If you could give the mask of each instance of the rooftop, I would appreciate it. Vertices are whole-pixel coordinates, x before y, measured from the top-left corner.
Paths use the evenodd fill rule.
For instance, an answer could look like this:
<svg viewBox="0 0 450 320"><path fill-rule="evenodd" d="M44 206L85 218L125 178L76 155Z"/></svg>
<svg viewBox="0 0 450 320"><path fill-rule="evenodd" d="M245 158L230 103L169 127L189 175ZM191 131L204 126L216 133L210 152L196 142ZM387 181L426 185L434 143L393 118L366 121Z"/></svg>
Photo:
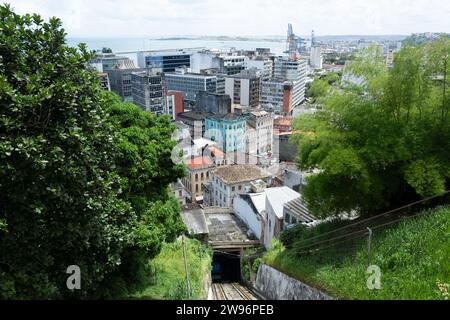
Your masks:
<svg viewBox="0 0 450 320"><path fill-rule="evenodd" d="M211 116L213 114L209 112L192 111L188 111L186 112L179 113L178 118L184 118L196 120L203 120L207 117Z"/></svg>
<svg viewBox="0 0 450 320"><path fill-rule="evenodd" d="M289 210L291 214L292 212L300 221L301 222L306 223L310 223L316 220L317 220L317 218L310 214L309 211L308 207L305 201L300 197L298 197L284 204L285 209Z"/></svg>
<svg viewBox="0 0 450 320"><path fill-rule="evenodd" d="M274 120L274 125L291 126L292 124L292 118L290 117L280 117L275 119Z"/></svg>
<svg viewBox="0 0 450 320"><path fill-rule="evenodd" d="M222 159L226 156L225 155L223 151L215 146L211 146L213 145L207 147L207 149L211 152L211 156L214 157Z"/></svg>
<svg viewBox="0 0 450 320"><path fill-rule="evenodd" d="M204 156L196 156L198 157L191 158L186 161L186 165L190 170L194 170L206 168L211 167L213 164L212 160L208 157Z"/></svg>
<svg viewBox="0 0 450 320"><path fill-rule="evenodd" d="M206 218L208 230L209 230L208 240L214 247L221 246L228 246L232 244L237 244L239 243L244 244L246 243L251 245L259 242L250 240L247 234L248 233L248 229L244 223L234 214L232 208L224 208L208 207L203 210Z"/></svg>
<svg viewBox="0 0 450 320"><path fill-rule="evenodd" d="M253 181L253 180L269 178L272 175L264 170L254 165L244 164L240 165L234 165L221 167L214 171L214 175L219 178L223 181L228 184L233 184L243 182Z"/></svg>
<svg viewBox="0 0 450 320"><path fill-rule="evenodd" d="M213 114L207 117L210 119L221 121L237 121L242 120L240 121L245 121L245 118L234 113L229 113L225 114Z"/></svg>
<svg viewBox="0 0 450 320"><path fill-rule="evenodd" d="M292 200L300 197L299 193L289 188L289 187L284 186L282 187L278 187L265 189L267 199L271 205L274 212L278 219L283 219L283 205L288 202Z"/></svg>

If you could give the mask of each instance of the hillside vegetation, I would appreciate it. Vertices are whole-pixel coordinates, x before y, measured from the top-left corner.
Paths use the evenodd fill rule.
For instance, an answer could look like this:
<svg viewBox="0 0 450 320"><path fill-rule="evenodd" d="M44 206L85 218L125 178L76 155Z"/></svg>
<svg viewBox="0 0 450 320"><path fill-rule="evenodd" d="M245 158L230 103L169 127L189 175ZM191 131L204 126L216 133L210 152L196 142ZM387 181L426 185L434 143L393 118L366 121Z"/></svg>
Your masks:
<svg viewBox="0 0 450 320"><path fill-rule="evenodd" d="M335 297L343 299L449 299L450 267L450 207L446 206L423 212L418 217L401 222L394 228L386 229L374 234L371 264L379 266L381 271L381 290L368 290L367 285L367 280L369 276L366 272L368 264L367 243L364 238L359 241L354 250L344 246L307 255L298 255L294 245L287 249L277 240L271 250L267 252L263 258L263 262L293 277L317 287L321 288ZM315 227L304 231L306 239L315 234Z"/></svg>
<svg viewBox="0 0 450 320"><path fill-rule="evenodd" d="M148 285L144 290L132 294L130 298L135 299L188 299L186 288L184 260L181 239L173 243L168 243L164 244L160 253L154 259L149 262L148 269L152 275L149 279ZM212 252L204 245L197 240L189 239L185 239L186 246L191 292L191 299L207 299L207 293L203 289L203 284L204 276L211 273L211 266Z"/></svg>

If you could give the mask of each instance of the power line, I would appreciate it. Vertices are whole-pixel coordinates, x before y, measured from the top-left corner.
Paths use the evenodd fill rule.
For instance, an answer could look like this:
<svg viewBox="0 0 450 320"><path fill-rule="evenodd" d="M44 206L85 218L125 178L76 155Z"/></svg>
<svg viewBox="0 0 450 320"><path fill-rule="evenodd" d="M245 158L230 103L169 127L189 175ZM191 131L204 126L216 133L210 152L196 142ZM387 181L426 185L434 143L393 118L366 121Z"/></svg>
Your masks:
<svg viewBox="0 0 450 320"><path fill-rule="evenodd" d="M447 190L442 194L429 197L428 198L417 201L411 203L383 213L378 215L373 216L357 222L332 230L304 240L301 242L304 242L319 238L324 236L325 235L333 233L338 231L343 230L356 225L381 217L394 212L398 211L429 200L439 197L441 197L450 192L450 190Z"/></svg>
<svg viewBox="0 0 450 320"><path fill-rule="evenodd" d="M309 253L314 252L321 251L327 248L334 247L338 244L341 243L360 238L368 234L367 229L363 229L358 231L341 236L341 238L347 236L351 236L349 235L360 233L364 231L364 233L360 235L347 239L342 240L337 242L335 242L327 246L314 249L307 250L299 252L298 254ZM399 222L403 221L420 216L425 215L431 213L426 211L410 216L404 217L378 225L370 227L373 230ZM319 244L319 242L316 243L309 246L304 246L296 249L298 249L307 248ZM340 237L336 237L321 242L323 243L328 242L338 238Z"/></svg>

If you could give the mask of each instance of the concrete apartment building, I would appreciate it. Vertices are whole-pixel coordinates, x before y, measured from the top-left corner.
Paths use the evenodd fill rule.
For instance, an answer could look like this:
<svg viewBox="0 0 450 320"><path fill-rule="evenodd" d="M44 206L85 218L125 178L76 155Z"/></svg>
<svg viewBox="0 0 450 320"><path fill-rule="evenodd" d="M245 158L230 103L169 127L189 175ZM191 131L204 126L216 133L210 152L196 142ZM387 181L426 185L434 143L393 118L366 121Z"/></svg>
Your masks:
<svg viewBox="0 0 450 320"><path fill-rule="evenodd" d="M175 72L171 72L165 73L165 82L168 90L182 91L184 96L184 101L194 104L196 101L197 95L199 91L206 91L212 93L216 93L217 80L216 76L193 73L190 72L190 69L184 68L177 68Z"/></svg>
<svg viewBox="0 0 450 320"><path fill-rule="evenodd" d="M203 188L203 184L208 182L210 178L211 171L214 167L214 164L210 157L204 156L196 156L186 161L186 166L188 170L188 175L182 178L181 181L185 187L190 198L191 202L202 203L204 197Z"/></svg>
<svg viewBox="0 0 450 320"><path fill-rule="evenodd" d="M223 166L216 169L211 173L211 180L208 187L209 196L208 197L210 206L229 207L233 207L233 198L238 193L242 193L250 191L251 183L261 179L265 183L267 183L271 177L271 174L254 165L248 165L244 164L242 165L237 165Z"/></svg>
<svg viewBox="0 0 450 320"><path fill-rule="evenodd" d="M196 103L194 107L195 111L205 112L209 112L213 114L224 114L231 113L231 100L230 96L224 94L220 94L203 91L199 91L197 95Z"/></svg>
<svg viewBox="0 0 450 320"><path fill-rule="evenodd" d="M323 61L322 50L320 46L316 45L316 46L311 47L310 56L310 64L311 68L316 69L322 69L323 65Z"/></svg>
<svg viewBox="0 0 450 320"><path fill-rule="evenodd" d="M200 138L205 135L205 122L207 117L213 114L209 112L189 111L179 113L178 117L178 121L180 121L189 127L189 132L192 139Z"/></svg>
<svg viewBox="0 0 450 320"><path fill-rule="evenodd" d="M269 80L273 75L273 60L269 57L259 56L255 57L256 58L246 60L245 63L245 68L248 70L254 68L260 71L261 73L261 80Z"/></svg>
<svg viewBox="0 0 450 320"><path fill-rule="evenodd" d="M154 114L159 115L164 114L165 110L165 106L164 83L163 75L152 72L148 70L131 74L133 103L141 108L142 110L154 113Z"/></svg>
<svg viewBox="0 0 450 320"><path fill-rule="evenodd" d="M242 71L245 70L245 62L248 58L246 56L242 55L223 55L219 57L223 60L223 70L221 70L221 72L227 75L233 75L238 74Z"/></svg>
<svg viewBox="0 0 450 320"><path fill-rule="evenodd" d="M292 110L300 105L305 99L306 69L306 60L302 59L291 59L288 57L278 57L275 59L274 70L274 77L268 80L262 81L261 96L261 106L267 111L279 114L288 115L292 114Z"/></svg>
<svg viewBox="0 0 450 320"><path fill-rule="evenodd" d="M240 105L246 107L255 108L259 106L260 100L260 90L261 78L259 72L253 71L244 71L240 73L232 76L225 76L225 94L230 95L232 104Z"/></svg>
<svg viewBox="0 0 450 320"><path fill-rule="evenodd" d="M98 75L98 77L100 81L100 87L102 90L111 91L110 81L107 73L99 72Z"/></svg>
<svg viewBox="0 0 450 320"><path fill-rule="evenodd" d="M261 155L266 153L272 151L273 143L273 119L272 115L265 111L255 111L251 112L247 115L247 123L255 132L255 138L251 138L248 134L249 145L247 151L247 152L251 154Z"/></svg>
<svg viewBox="0 0 450 320"><path fill-rule="evenodd" d="M107 70L111 83L111 90L119 95L124 101L129 102L133 102L132 89L132 72L141 72L145 70L136 68L131 60L122 60L117 64L110 69Z"/></svg>

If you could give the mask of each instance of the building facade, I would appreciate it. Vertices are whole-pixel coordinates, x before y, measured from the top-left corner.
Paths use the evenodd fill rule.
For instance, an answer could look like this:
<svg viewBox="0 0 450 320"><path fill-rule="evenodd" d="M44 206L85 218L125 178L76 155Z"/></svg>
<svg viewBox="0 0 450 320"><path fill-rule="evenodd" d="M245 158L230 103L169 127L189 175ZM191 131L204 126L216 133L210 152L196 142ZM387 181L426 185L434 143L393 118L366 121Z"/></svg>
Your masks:
<svg viewBox="0 0 450 320"><path fill-rule="evenodd" d="M178 115L183 112L183 93L179 91L172 91L168 90L166 94L165 113L169 115L173 121L178 119Z"/></svg>
<svg viewBox="0 0 450 320"><path fill-rule="evenodd" d="M243 72L237 75L229 76L225 76L225 94L229 95L231 99L231 103L246 107L257 108L260 102L260 90L261 78L259 73L253 72Z"/></svg>
<svg viewBox="0 0 450 320"><path fill-rule="evenodd" d="M192 111L182 112L182 113L178 114L178 120L189 126L189 132L192 139L200 138L205 136L205 126L206 118L213 114L209 112Z"/></svg>
<svg viewBox="0 0 450 320"><path fill-rule="evenodd" d="M203 156L197 156L190 159L186 161L186 166L188 170L188 175L181 180L187 191L190 197L191 202L202 203L204 198L203 189L203 184L208 182L210 178L211 172L210 172L214 167L213 161L209 157Z"/></svg>
<svg viewBox="0 0 450 320"><path fill-rule="evenodd" d="M188 50L182 49L177 50L166 50L146 51L138 52L137 57L138 65L140 68L161 69L162 72L174 72L176 68L185 67L190 67L190 63L192 52Z"/></svg>
<svg viewBox="0 0 450 320"><path fill-rule="evenodd" d="M131 73L132 89L132 93L133 103L141 108L142 110L154 113L154 114L159 115L164 114L165 110L164 81L162 74L154 74L147 71Z"/></svg>
<svg viewBox="0 0 450 320"><path fill-rule="evenodd" d="M241 165L234 165L219 167L211 173L211 180L209 184L209 205L223 207L232 207L233 205L235 195L239 193L244 193L249 191L251 187L251 183L260 180L266 184L272 176L269 173L254 165L243 164Z"/></svg>
<svg viewBox="0 0 450 320"><path fill-rule="evenodd" d="M111 90L116 93L125 101L129 102L133 102L132 87L132 72L140 72L144 70L137 68L132 67L122 64L114 68L107 71L111 82Z"/></svg>
<svg viewBox="0 0 450 320"><path fill-rule="evenodd" d="M310 66L314 69L322 69L323 65L323 58L321 48L320 46L313 46L312 48L311 46L310 57Z"/></svg>
<svg viewBox="0 0 450 320"><path fill-rule="evenodd" d="M222 94L212 93L205 91L199 91L197 95L196 103L194 109L195 111L208 112L215 114L226 114L231 112L231 99L228 95Z"/></svg>
<svg viewBox="0 0 450 320"><path fill-rule="evenodd" d="M272 151L273 143L273 119L272 115L265 111L256 111L254 112L250 112L247 116L247 122L255 131L256 139L249 139L249 143L254 145L254 147L249 147L248 151L251 155L253 150L256 150L256 155L260 155L265 154Z"/></svg>
<svg viewBox="0 0 450 320"><path fill-rule="evenodd" d="M217 142L218 146L223 152L228 153L239 151L244 152L245 150L246 122L245 118L232 113L230 113L223 115L219 114L206 117L205 122L205 137L213 141Z"/></svg>
<svg viewBox="0 0 450 320"><path fill-rule="evenodd" d="M165 73L165 78L167 89L170 90L180 91L183 92L184 100L188 102L195 103L197 96L198 92L203 91L212 93L216 93L217 83L217 77L215 76L199 74L190 73L187 69L181 68L177 68L176 72Z"/></svg>

